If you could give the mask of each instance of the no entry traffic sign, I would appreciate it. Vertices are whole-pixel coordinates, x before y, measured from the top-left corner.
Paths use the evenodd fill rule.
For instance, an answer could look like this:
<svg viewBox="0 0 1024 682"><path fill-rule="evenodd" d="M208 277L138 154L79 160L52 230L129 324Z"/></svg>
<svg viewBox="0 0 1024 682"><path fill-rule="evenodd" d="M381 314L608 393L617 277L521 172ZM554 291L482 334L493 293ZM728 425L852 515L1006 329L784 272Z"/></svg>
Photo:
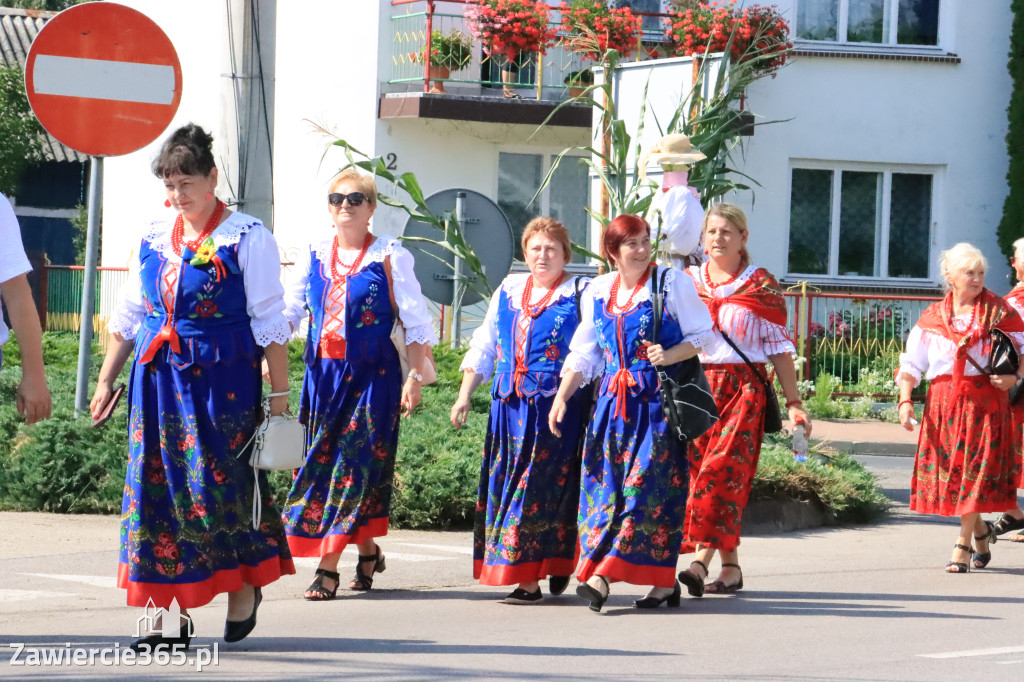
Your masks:
<svg viewBox="0 0 1024 682"><path fill-rule="evenodd" d="M175 49L166 34L144 14L125 6L108 2L93 2L75 6L58 14L45 25L32 44L25 66L28 98L37 117L48 132L67 146L92 156L114 156L126 154L145 146L161 134L173 118L181 97L181 69Z"/></svg>

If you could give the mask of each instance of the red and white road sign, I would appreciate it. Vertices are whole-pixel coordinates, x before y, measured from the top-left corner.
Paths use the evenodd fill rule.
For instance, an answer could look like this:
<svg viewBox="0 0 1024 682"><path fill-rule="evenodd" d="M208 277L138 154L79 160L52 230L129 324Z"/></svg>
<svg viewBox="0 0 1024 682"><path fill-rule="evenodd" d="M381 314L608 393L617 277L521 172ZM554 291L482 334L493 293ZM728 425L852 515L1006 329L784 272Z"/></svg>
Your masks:
<svg viewBox="0 0 1024 682"><path fill-rule="evenodd" d="M45 25L33 42L25 66L26 88L33 111L48 132L67 146L92 156L117 156L135 151L157 138L171 122L180 101L182 86L180 63L171 41L156 23L138 11L112 2L90 2L72 7L58 14Z"/></svg>

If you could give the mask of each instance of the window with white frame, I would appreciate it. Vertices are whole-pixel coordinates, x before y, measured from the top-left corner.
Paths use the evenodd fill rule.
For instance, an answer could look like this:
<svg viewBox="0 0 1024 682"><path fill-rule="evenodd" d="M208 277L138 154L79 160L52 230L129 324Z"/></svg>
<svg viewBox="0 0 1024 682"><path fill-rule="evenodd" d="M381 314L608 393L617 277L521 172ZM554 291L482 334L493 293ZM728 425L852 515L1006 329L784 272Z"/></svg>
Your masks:
<svg viewBox="0 0 1024 682"><path fill-rule="evenodd" d="M515 256L518 261L523 259L520 241L524 227L534 217L544 215L552 217L565 225L573 243L589 248L589 218L584 209L589 205L589 181L586 167L579 163L577 157L565 157L559 164L548 185L537 201L530 203L546 175L556 154L499 152L498 171L498 204L510 221L515 237ZM573 262L583 262L586 258L574 253Z"/></svg>
<svg viewBox="0 0 1024 682"><path fill-rule="evenodd" d="M793 167L792 171L788 263L788 273L792 276L816 275L832 277L862 277L927 279L929 272L934 174L896 169Z"/></svg>
<svg viewBox="0 0 1024 682"><path fill-rule="evenodd" d="M940 0L798 0L796 22L796 37L800 39L844 43L932 46L938 45Z"/></svg>

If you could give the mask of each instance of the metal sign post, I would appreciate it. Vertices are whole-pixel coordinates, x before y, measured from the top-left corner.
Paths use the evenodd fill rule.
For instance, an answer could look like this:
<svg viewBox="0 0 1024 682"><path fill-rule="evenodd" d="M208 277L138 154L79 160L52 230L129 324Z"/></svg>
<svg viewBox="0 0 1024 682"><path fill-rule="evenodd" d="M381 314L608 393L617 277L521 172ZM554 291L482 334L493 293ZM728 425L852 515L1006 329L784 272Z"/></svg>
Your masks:
<svg viewBox="0 0 1024 682"><path fill-rule="evenodd" d="M75 417L88 410L88 395L93 333L93 318L95 311L95 298L99 236L102 202L103 156L92 156L91 161L85 263L81 308L80 340L75 395Z"/></svg>
<svg viewBox="0 0 1024 682"><path fill-rule="evenodd" d="M455 349L459 347L461 339L461 310L465 284L462 272L462 260L457 254L454 258L453 270L454 274L454 293L452 309L452 335L451 348ZM456 193L455 214L455 219L460 229L464 230L465 211L464 207L466 195L465 191L460 191Z"/></svg>

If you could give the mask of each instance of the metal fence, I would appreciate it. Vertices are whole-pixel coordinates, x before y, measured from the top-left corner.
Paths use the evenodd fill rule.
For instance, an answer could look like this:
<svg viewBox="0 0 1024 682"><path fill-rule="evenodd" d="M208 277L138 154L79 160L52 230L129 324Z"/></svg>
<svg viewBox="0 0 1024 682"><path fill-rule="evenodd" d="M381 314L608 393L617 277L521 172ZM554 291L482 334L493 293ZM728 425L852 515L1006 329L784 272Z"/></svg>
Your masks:
<svg viewBox="0 0 1024 682"><path fill-rule="evenodd" d="M41 298L46 302L41 319L45 331L79 331L81 327L81 303L84 280L84 268L80 266L67 266L45 265L43 269ZM127 276L127 268L110 268L100 267L93 321L94 332L101 339L105 338L106 324L116 303L118 293Z"/></svg>

